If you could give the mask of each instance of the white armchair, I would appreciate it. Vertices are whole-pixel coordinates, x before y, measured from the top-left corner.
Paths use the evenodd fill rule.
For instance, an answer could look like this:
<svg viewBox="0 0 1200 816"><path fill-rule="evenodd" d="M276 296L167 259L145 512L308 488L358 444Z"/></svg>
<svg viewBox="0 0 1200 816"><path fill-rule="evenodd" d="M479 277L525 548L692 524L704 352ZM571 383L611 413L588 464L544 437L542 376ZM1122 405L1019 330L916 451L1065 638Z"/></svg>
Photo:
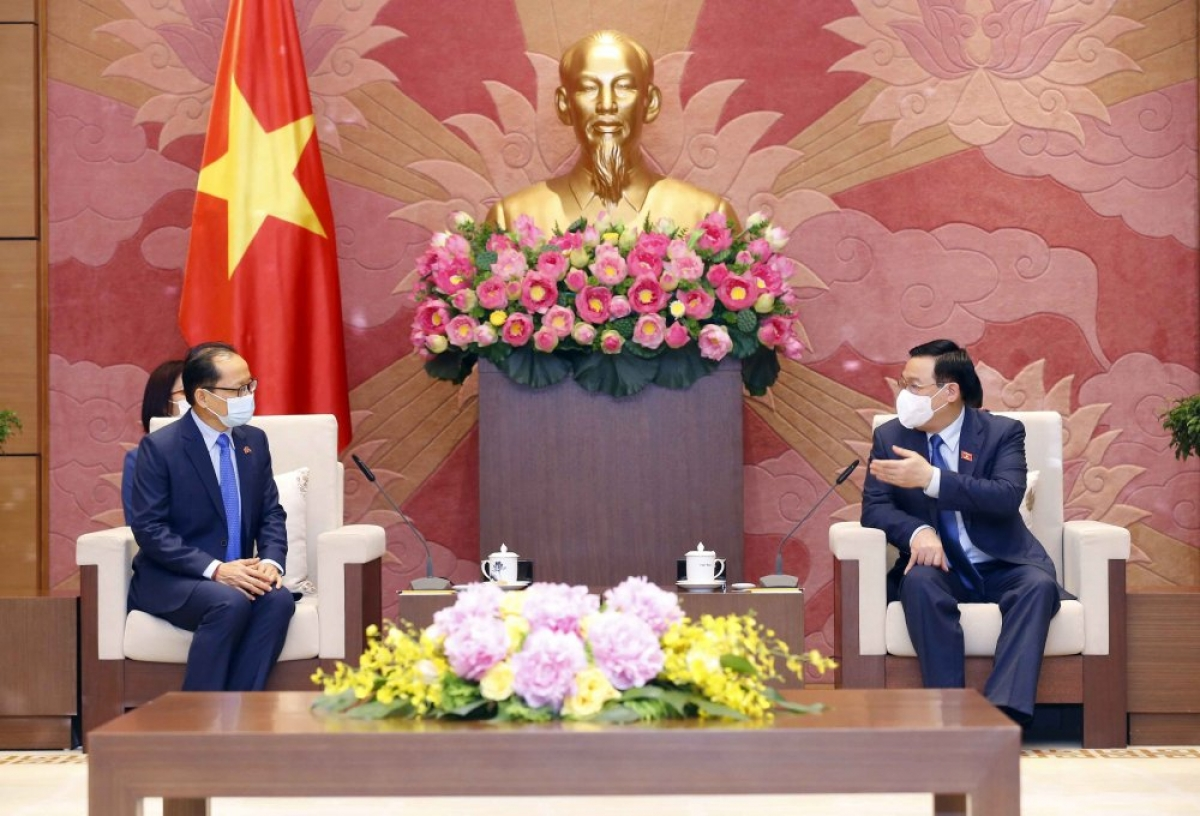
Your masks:
<svg viewBox="0 0 1200 816"><path fill-rule="evenodd" d="M281 501L289 512L287 573L291 579L304 578L303 596L298 602L279 661L268 680L269 689L311 689L310 676L318 666L331 667L336 660L356 659L365 647L365 628L381 619L381 561L386 545L383 528L373 525L343 525L343 468L337 457L337 420L331 415L259 416L251 422L268 434L276 480L300 486L293 490L281 489ZM127 610L127 597L137 545L128 526L81 535L77 541L76 559L81 569L82 716L84 734L104 722L163 693L181 687L192 634L144 612ZM171 420L154 420L152 430Z"/></svg>
<svg viewBox="0 0 1200 816"><path fill-rule="evenodd" d="M1060 581L1078 600L1064 602L1051 624L1038 689L1038 703L1084 703L1084 747L1126 746L1126 700L1125 567L1130 551L1130 535L1126 529L1090 520L1064 521L1063 502L1062 417L1055 412L1005 413L1026 425L1026 459L1030 474L1038 473L1028 524L1054 561ZM841 661L838 683L844 687L921 687L921 675L900 602L887 603L885 574L898 553L879 530L865 528L853 521L832 524L829 537L835 570L835 650ZM991 669L1002 616L996 604L959 604L965 643L967 685L982 690ZM892 417L883 414L875 418L875 427Z"/></svg>

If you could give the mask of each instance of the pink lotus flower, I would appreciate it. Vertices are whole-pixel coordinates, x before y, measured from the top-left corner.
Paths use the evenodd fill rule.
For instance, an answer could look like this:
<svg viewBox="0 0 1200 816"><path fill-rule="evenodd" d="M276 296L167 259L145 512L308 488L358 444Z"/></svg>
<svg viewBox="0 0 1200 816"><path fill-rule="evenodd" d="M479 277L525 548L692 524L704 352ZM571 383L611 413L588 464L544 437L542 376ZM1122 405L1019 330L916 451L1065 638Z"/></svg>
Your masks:
<svg viewBox="0 0 1200 816"><path fill-rule="evenodd" d="M627 297L633 311L643 314L656 313L665 307L669 297L657 280L647 277L636 280L628 291Z"/></svg>
<svg viewBox="0 0 1200 816"><path fill-rule="evenodd" d="M570 309L560 305L555 305L548 310L543 319L543 326L553 331L557 338L561 339L570 335L575 323L575 314Z"/></svg>
<svg viewBox="0 0 1200 816"><path fill-rule="evenodd" d="M533 272L525 277L522 284L520 301L523 307L532 313L543 314L556 304L558 295L556 282L554 278L539 272Z"/></svg>
<svg viewBox="0 0 1200 816"><path fill-rule="evenodd" d="M595 225L589 225L584 228L582 235L583 243L588 246L595 245L599 242L599 233Z"/></svg>
<svg viewBox="0 0 1200 816"><path fill-rule="evenodd" d="M504 233L495 233L489 237L486 246L487 250L498 254L503 251L516 249L516 246L510 238Z"/></svg>
<svg viewBox="0 0 1200 816"><path fill-rule="evenodd" d="M477 326L475 333L475 343L481 347L486 347L495 343L498 339L496 331L490 324L485 323Z"/></svg>
<svg viewBox="0 0 1200 816"><path fill-rule="evenodd" d="M445 249L457 260L470 261L470 244L463 236L452 232L448 237L445 244Z"/></svg>
<svg viewBox="0 0 1200 816"><path fill-rule="evenodd" d="M444 335L450 318L449 306L446 302L439 299L432 299L423 301L417 308L416 317L417 324L426 335L435 334Z"/></svg>
<svg viewBox="0 0 1200 816"><path fill-rule="evenodd" d="M554 237L548 242L551 246L555 247L564 253L568 254L572 251L583 247L583 236L581 232L569 232L559 236Z"/></svg>
<svg viewBox="0 0 1200 816"><path fill-rule="evenodd" d="M666 591L651 583L644 577L630 577L604 593L605 604L612 610L631 614L647 623L656 636L661 636L674 624L680 621L684 616L676 593Z"/></svg>
<svg viewBox="0 0 1200 816"><path fill-rule="evenodd" d="M574 689L574 676L588 664L585 648L577 635L541 629L530 633L519 652L512 657L514 691L531 707L549 706L556 711L560 709L563 701Z"/></svg>
<svg viewBox="0 0 1200 816"><path fill-rule="evenodd" d="M748 251L761 260L769 258L772 254L772 250L768 241L764 238L757 238L748 243L747 247Z"/></svg>
<svg viewBox="0 0 1200 816"><path fill-rule="evenodd" d="M467 312L474 308L478 304L478 299L474 290L467 288L455 293L450 300L455 309L461 312Z"/></svg>
<svg viewBox="0 0 1200 816"><path fill-rule="evenodd" d="M605 322L609 319L612 297L611 290L603 286L587 286L581 291L576 299L576 310L581 318L587 322L599 325Z"/></svg>
<svg viewBox="0 0 1200 816"><path fill-rule="evenodd" d="M557 632L578 634L581 630L580 625L583 619L599 610L599 597L590 593L586 586L574 586L558 583L537 583L527 591L521 614L529 621L531 631L547 629Z"/></svg>
<svg viewBox="0 0 1200 816"><path fill-rule="evenodd" d="M630 253L628 259L628 267L630 274L637 278L649 277L654 278L660 274L663 268L662 257L646 249L635 247Z"/></svg>
<svg viewBox="0 0 1200 816"><path fill-rule="evenodd" d="M534 333L533 337L534 345L537 351L547 353L553 352L558 345L559 341L559 337L550 327L544 326Z"/></svg>
<svg viewBox="0 0 1200 816"><path fill-rule="evenodd" d="M487 671L506 657L509 646L509 637L504 623L498 617L469 616L447 636L443 646L448 663L455 674L469 680L478 681Z"/></svg>
<svg viewBox="0 0 1200 816"><path fill-rule="evenodd" d="M665 341L669 348L676 349L680 348L688 344L691 340L691 336L686 326L680 322L674 322L667 330Z"/></svg>
<svg viewBox="0 0 1200 816"><path fill-rule="evenodd" d="M532 218L526 214L523 214L518 216L515 222L515 228L518 235L521 246L529 248L533 248L539 245L542 241L544 237L544 232L538 228Z"/></svg>
<svg viewBox="0 0 1200 816"><path fill-rule="evenodd" d="M803 342L793 334L784 341L783 350L784 356L789 359L794 361L798 361L802 359L805 348Z"/></svg>
<svg viewBox="0 0 1200 816"><path fill-rule="evenodd" d="M670 260L677 260L687 255L693 254L687 242L681 238L671 239L668 245L667 256Z"/></svg>
<svg viewBox="0 0 1200 816"><path fill-rule="evenodd" d="M775 296L781 295L783 288L783 278L774 264L756 264L750 271L751 276L755 279L758 294L766 293Z"/></svg>
<svg viewBox="0 0 1200 816"><path fill-rule="evenodd" d="M443 247L431 246L417 259L417 270L422 278L431 277L439 270L449 265L452 259L451 253Z"/></svg>
<svg viewBox="0 0 1200 816"><path fill-rule="evenodd" d="M699 341L701 356L707 359L718 361L722 360L732 349L732 341L726 328L712 323L703 327L700 332Z"/></svg>
<svg viewBox="0 0 1200 816"><path fill-rule="evenodd" d="M551 251L547 251L538 256L537 267L540 272L549 276L556 280L560 280L566 272L569 265L566 257L561 252Z"/></svg>
<svg viewBox="0 0 1200 816"><path fill-rule="evenodd" d="M467 315L460 314L449 321L447 335L450 343L460 348L465 348L473 341L478 323L475 319Z"/></svg>
<svg viewBox="0 0 1200 816"><path fill-rule="evenodd" d="M614 295L611 301L610 310L612 318L619 319L629 315L632 309L631 305L626 297L618 295Z"/></svg>
<svg viewBox="0 0 1200 816"><path fill-rule="evenodd" d="M747 250L743 250L738 252L735 259L735 263L744 266L750 266L756 261L755 256Z"/></svg>
<svg viewBox="0 0 1200 816"><path fill-rule="evenodd" d="M488 310L505 309L508 303L508 298L504 281L498 277L491 277L479 284L476 290L479 305Z"/></svg>
<svg viewBox="0 0 1200 816"><path fill-rule="evenodd" d="M712 212L697 225L697 229L703 233L697 245L701 249L716 253L728 248L732 243L732 234L725 214L720 212Z"/></svg>
<svg viewBox="0 0 1200 816"><path fill-rule="evenodd" d="M591 345L594 341L596 337L596 329L590 323L578 322L573 325L571 334L572 338L579 344L586 347Z"/></svg>
<svg viewBox="0 0 1200 816"><path fill-rule="evenodd" d="M508 344L515 347L520 347L525 345L531 337L533 332L533 319L528 315L520 312L509 315L504 324L502 332L503 340Z"/></svg>
<svg viewBox="0 0 1200 816"><path fill-rule="evenodd" d="M773 348L787 338L791 332L791 322L778 314L767 318L761 322L757 334L759 340L763 345Z"/></svg>
<svg viewBox="0 0 1200 816"><path fill-rule="evenodd" d="M735 311L749 308L753 305L759 294L755 285L749 278L729 274L717 289L717 295L726 308Z"/></svg>
<svg viewBox="0 0 1200 816"><path fill-rule="evenodd" d="M693 289L675 295L685 305L685 315L691 319L702 320L711 317L715 304L715 298L705 289Z"/></svg>
<svg viewBox="0 0 1200 816"><path fill-rule="evenodd" d="M574 292L578 292L586 286L588 278L585 272L581 269L571 269L566 275L564 280L569 290Z"/></svg>
<svg viewBox="0 0 1200 816"><path fill-rule="evenodd" d="M664 265L664 269L677 275L680 279L690 281L698 281L704 275L704 268L703 261L693 253L687 251Z"/></svg>
<svg viewBox="0 0 1200 816"><path fill-rule="evenodd" d="M622 690L643 686L659 674L664 664L664 654L658 637L647 623L635 615L623 612L611 611L596 616L589 624L588 639L596 665L617 690Z"/></svg>
<svg viewBox="0 0 1200 816"><path fill-rule="evenodd" d="M618 249L609 245L602 245L596 248L595 260L590 269L599 281L608 286L614 286L624 280L627 276L627 266Z"/></svg>
<svg viewBox="0 0 1200 816"><path fill-rule="evenodd" d="M666 328L664 318L657 314L643 314L637 321L634 329L633 340L641 346L651 349L657 349L664 340Z"/></svg>
<svg viewBox="0 0 1200 816"><path fill-rule="evenodd" d="M706 274L706 278L711 285L715 288L719 288L729 275L729 271L725 264L717 264L710 268Z"/></svg>
<svg viewBox="0 0 1200 816"><path fill-rule="evenodd" d="M600 336L601 350L607 354L616 354L620 352L625 342L623 337L615 330L610 329L604 331Z"/></svg>
<svg viewBox="0 0 1200 816"><path fill-rule="evenodd" d="M518 278L505 281L505 290L508 301L514 301L519 300L522 292L522 279Z"/></svg>
<svg viewBox="0 0 1200 816"><path fill-rule="evenodd" d="M666 256L671 240L669 236L661 233L653 232L645 232L639 235L635 244L635 250L641 252L649 254L661 260Z"/></svg>
<svg viewBox="0 0 1200 816"><path fill-rule="evenodd" d="M528 268L525 255L517 249L504 249L499 252L497 260L491 267L491 271L497 276L506 281L518 279L526 272Z"/></svg>

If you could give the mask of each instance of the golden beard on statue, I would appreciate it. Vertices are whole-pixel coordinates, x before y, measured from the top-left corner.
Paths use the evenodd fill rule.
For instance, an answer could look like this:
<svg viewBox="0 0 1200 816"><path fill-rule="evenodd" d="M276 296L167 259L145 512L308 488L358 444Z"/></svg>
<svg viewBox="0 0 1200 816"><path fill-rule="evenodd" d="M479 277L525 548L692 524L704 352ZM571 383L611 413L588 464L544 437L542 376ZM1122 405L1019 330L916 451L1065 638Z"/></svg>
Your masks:
<svg viewBox="0 0 1200 816"><path fill-rule="evenodd" d="M736 227L736 217L730 204L719 196L682 181L665 177L648 167L641 149L642 127L656 120L661 108L661 93L653 83L653 59L641 45L620 31L603 31L588 35L568 48L560 60L560 84L554 96L559 121L572 128L580 148L580 158L568 174L539 183L506 197L492 207L487 219L508 230L519 215L529 215L541 230L563 229L581 217L594 222L603 210L611 220L639 226L647 219L668 218L688 228L713 211L722 211Z"/></svg>

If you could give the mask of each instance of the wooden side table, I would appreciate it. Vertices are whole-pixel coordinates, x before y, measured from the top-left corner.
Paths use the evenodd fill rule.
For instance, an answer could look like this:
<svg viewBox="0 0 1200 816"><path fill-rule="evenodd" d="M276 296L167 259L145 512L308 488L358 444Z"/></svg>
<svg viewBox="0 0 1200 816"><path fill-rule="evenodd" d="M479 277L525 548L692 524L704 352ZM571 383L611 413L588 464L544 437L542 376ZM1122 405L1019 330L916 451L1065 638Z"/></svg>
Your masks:
<svg viewBox="0 0 1200 816"><path fill-rule="evenodd" d="M1200 587L1155 587L1128 593L1128 702L1131 745L1200 744L1200 647Z"/></svg>
<svg viewBox="0 0 1200 816"><path fill-rule="evenodd" d="M30 750L72 748L72 718L78 714L78 648L77 625L78 597L29 596L25 597L0 597L0 749Z"/></svg>

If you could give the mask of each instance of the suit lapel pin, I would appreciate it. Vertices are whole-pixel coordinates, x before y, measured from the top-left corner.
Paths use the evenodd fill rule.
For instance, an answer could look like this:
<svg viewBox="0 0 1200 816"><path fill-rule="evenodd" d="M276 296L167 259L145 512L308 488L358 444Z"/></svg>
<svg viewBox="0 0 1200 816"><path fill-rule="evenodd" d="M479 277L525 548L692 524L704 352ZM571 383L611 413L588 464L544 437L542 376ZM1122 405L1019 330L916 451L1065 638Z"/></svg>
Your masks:
<svg viewBox="0 0 1200 816"><path fill-rule="evenodd" d="M973 453L966 451L962 451L960 454L961 459L967 462L973 462Z"/></svg>
<svg viewBox="0 0 1200 816"><path fill-rule="evenodd" d="M249 447L248 445L243 447L243 452L246 456L247 455L251 454L252 451L250 445Z"/></svg>

